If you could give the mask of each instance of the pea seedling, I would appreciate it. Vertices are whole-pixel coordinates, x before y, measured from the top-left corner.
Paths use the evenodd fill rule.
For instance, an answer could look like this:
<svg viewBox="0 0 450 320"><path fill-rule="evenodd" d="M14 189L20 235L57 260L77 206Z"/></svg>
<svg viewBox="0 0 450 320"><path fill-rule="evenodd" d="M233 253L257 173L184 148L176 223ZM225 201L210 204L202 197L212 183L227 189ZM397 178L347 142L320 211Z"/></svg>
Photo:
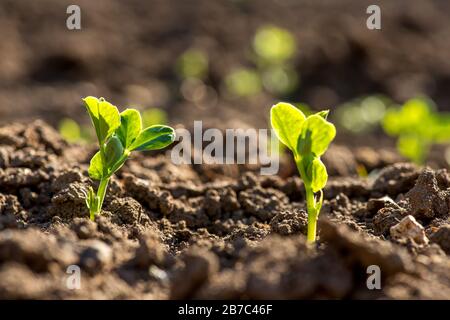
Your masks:
<svg viewBox="0 0 450 320"><path fill-rule="evenodd" d="M382 125L385 132L392 136L398 137L397 146L399 153L418 164L424 164L431 146L435 144L446 143L450 142L450 113L437 112L433 102L425 98L415 98L409 100L400 108L392 108L388 109L382 121Z"/></svg>
<svg viewBox="0 0 450 320"><path fill-rule="evenodd" d="M102 98L89 96L83 99L83 100L93 124L98 140L99 146L99 150L93 157L90 162L88 173L92 179L101 181L96 194L91 186L86 194L86 204L90 212L90 219L94 220L96 215L100 213L106 193L108 184L112 175L119 170L128 158L132 151L141 151L161 149L171 144L175 138L175 133L174 129L168 126L160 125L153 125L142 130L142 123L141 116L138 110L134 109L127 109L120 114L116 107Z"/></svg>
<svg viewBox="0 0 450 320"><path fill-rule="evenodd" d="M296 165L302 179L305 187L308 216L307 239L310 243L315 242L317 221L323 202L323 189L327 182L328 176L326 168L320 158L325 152L336 134L336 130L333 124L326 120L329 112L328 110L317 113L306 117L302 111L290 104L286 103L278 103L271 108L271 124L279 140L290 149L293 154Z"/></svg>

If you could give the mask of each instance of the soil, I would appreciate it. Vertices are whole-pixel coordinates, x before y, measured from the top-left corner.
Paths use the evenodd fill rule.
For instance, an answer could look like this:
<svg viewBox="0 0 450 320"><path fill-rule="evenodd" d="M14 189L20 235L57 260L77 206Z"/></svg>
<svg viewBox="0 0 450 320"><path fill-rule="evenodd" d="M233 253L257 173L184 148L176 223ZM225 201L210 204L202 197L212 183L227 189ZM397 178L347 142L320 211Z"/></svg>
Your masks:
<svg viewBox="0 0 450 320"><path fill-rule="evenodd" d="M381 0L320 0L244 0L222 1L198 0L161 0L116 2L80 0L44 0L37 2L22 0L3 0L0 5L0 28L3 40L0 46L0 122L7 123L16 120L43 119L55 127L63 116L88 124L88 118L80 111L80 98L87 95L102 96L120 106L133 106L141 108L158 107L167 111L172 122L187 125L199 119L215 127L231 128L247 126L267 128L269 107L281 99L304 102L318 110L334 107L358 96L380 93L400 102L420 94L425 94L433 99L442 110L450 110L450 95L447 89L450 83L450 44L450 3L446 1L401 0L395 1ZM288 96L275 97L264 93L252 98L233 99L224 92L223 79L233 68L253 66L251 48L252 39L259 26L273 23L292 32L298 43L298 53L291 63L300 76L299 89ZM211 93L201 103L194 103L184 98L180 91L181 81L174 70L177 58L187 49L193 47L200 48L208 54L210 62L208 75L205 82ZM69 4L79 4L82 15L82 30L70 31L65 27L66 9ZM377 32L366 28L366 8L372 4L378 4L382 11L382 29Z"/></svg>
<svg viewBox="0 0 450 320"><path fill-rule="evenodd" d="M46 123L37 121L27 124L16 123L0 128L0 298L89 299L240 299L244 298L259 299L347 298L356 299L448 299L450 295L450 177L445 169L435 171L405 163L397 163L387 166L369 178L334 176L325 188L325 200L319 223L319 240L316 245L306 244L306 216L302 182L297 177L259 176L239 166L239 177L210 173L210 166L174 166L166 154L133 156L110 184L102 215L93 222L89 220L82 192L91 182L87 175L88 160L94 151L85 146L69 145ZM428 242L419 244L412 238L393 239L388 231L404 217L411 215L423 226ZM367 267L378 265L381 271L381 290L367 290ZM81 267L81 290L71 290L67 288L68 268L71 264Z"/></svg>
<svg viewBox="0 0 450 320"><path fill-rule="evenodd" d="M318 226L318 241L314 246L306 242L307 215L304 200L304 187L288 154L283 156L278 176L260 176L258 166L234 165L173 165L165 151L134 155L110 182L102 216L90 222L82 191L94 183L88 178L87 168L96 146L65 143L55 129L62 118L68 117L87 125L89 120L82 108L80 98L88 95L103 96L120 107L157 107L167 111L171 126L191 128L194 120L202 120L204 128L267 128L270 105L281 100L305 102L316 109L332 108L359 96L380 93L400 102L423 93L432 98L441 110L450 110L450 2L414 0L384 1L241 0L225 1L197 0L106 1L70 0L3 0L0 4L0 260L0 299L432 299L450 299L450 176L444 154L445 146L435 147L425 168L408 163L395 151L395 141L384 136L380 130L367 135L349 136L338 128L338 136L323 158L330 175ZM236 67L254 67L250 45L256 29L266 23L289 29L297 40L299 49L291 64L300 76L299 89L286 96L274 96L264 92L251 98L233 98L225 92L222 80ZM209 56L209 70L204 82L207 94L194 104L181 93L182 80L173 69L178 56L190 47L203 49ZM82 31L68 31L65 25L67 5L79 4L82 12ZM366 6L377 3L382 8L382 31L366 29ZM368 267L375 265L381 270L381 289L368 290ZM75 265L81 269L81 290L71 290L67 285ZM363 167L369 176L358 176Z"/></svg>

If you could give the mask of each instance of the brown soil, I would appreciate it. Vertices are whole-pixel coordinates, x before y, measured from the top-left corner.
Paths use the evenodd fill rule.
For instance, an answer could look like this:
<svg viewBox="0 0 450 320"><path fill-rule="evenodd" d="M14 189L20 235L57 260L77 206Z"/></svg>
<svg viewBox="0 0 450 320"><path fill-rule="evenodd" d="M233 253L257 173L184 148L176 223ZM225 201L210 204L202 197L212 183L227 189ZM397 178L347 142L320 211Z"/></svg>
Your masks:
<svg viewBox="0 0 450 320"><path fill-rule="evenodd" d="M87 176L87 164L93 150L65 143L52 128L40 121L26 124L13 124L0 129L0 298L114 299L223 298L227 299L376 298L401 299L448 299L450 295L450 179L446 170L420 169L404 162L387 166L369 179L336 176L331 179L325 190L325 201L319 225L319 242L314 246L305 242L306 217L302 182L296 177L287 178L259 176L238 167L239 177L221 175L208 166L174 166L165 155L137 155L127 163L110 185L103 212L94 222L90 222L81 191L91 183ZM392 239L388 230L406 215L412 215L425 229L429 243L418 243L409 238ZM382 290L367 290L367 267L371 265L379 265L382 278ZM81 267L81 290L69 290L66 285L67 267L74 264Z"/></svg>
<svg viewBox="0 0 450 320"><path fill-rule="evenodd" d="M120 106L159 107L167 110L173 123L191 124L193 120L209 121L212 125L229 128L247 125L263 128L267 126L268 108L280 98L305 102L317 109L330 108L361 95L383 93L399 102L419 94L425 94L434 99L440 108L449 110L450 57L450 2L437 0L339 0L239 0L221 1L199 0L100 1L82 0L42 0L38 2L22 0L3 0L0 4L0 29L3 37L0 46L0 122L5 123L15 120L43 119L55 127L63 116L87 123L87 117L80 111L80 98L87 95L102 96ZM223 79L234 67L251 67L251 41L257 28L265 24L273 24L289 29L298 41L298 53L292 62L300 75L300 87L290 97L275 97L265 94L249 99L230 99L223 91ZM198 105L188 101L180 94L180 80L174 71L175 61L180 54L190 47L197 47L207 52L210 58L210 70L205 83L217 93L217 99L210 97ZM82 12L82 30L71 32L65 26L67 5L79 4ZM366 8L373 3L379 4L382 11L382 31L372 31L366 28Z"/></svg>
<svg viewBox="0 0 450 320"><path fill-rule="evenodd" d="M423 93L432 98L441 110L450 110L450 43L450 2L435 0L339 0L244 0L222 1L201 0L101 1L79 0L2 0L0 4L0 175L0 298L49 299L153 299L186 298L263 299L340 298L363 299L450 299L450 176L445 169L444 146L433 148L428 168L417 168L397 155L394 142L378 132L354 137L340 132L323 159L330 174L319 224L319 240L315 246L305 242L306 220L303 185L289 156L283 157L279 176L259 176L257 166L174 165L164 152L134 155L110 182L102 216L90 222L82 191L93 182L87 176L87 165L95 151L92 146L69 145L53 130L64 116L86 124L89 117L82 111L80 98L87 95L102 96L122 107L160 107L168 112L171 125L191 128L193 120L203 120L205 127L232 128L267 128L269 107L279 100L304 101L316 109L333 108L346 101L367 94L382 93L399 102ZM254 67L251 57L251 41L256 29L264 24L273 24L289 29L298 41L299 49L291 64L300 75L300 88L288 96L272 96L265 92L250 98L234 99L225 92L222 80L235 67ZM206 51L211 61L205 83L211 94L197 104L189 101L179 92L182 81L173 69L178 56L192 46ZM82 9L82 31L68 31L65 26L67 5L77 3ZM369 31L366 27L366 7L376 2L382 8L382 31ZM412 217L423 227L410 237L391 237L391 228ZM381 290L367 290L368 266L377 264L381 270ZM69 290L66 284L69 265L81 267L81 290ZM362 166L370 173L366 179L356 175Z"/></svg>

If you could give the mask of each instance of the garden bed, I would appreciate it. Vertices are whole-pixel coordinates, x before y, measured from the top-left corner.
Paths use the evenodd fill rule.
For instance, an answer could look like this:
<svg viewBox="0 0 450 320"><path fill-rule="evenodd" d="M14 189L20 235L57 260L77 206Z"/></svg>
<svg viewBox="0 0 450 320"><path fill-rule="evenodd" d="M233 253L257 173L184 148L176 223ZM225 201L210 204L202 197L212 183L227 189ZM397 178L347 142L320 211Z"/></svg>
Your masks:
<svg viewBox="0 0 450 320"><path fill-rule="evenodd" d="M261 176L242 166L215 167L211 165L175 166L165 154L139 154L132 157L112 180L104 205L103 214L91 222L82 191L92 183L87 174L88 162L94 151L88 147L68 144L47 124L38 121L27 124L13 124L0 128L0 298L115 299L135 298L144 299L192 298L257 299L350 298L438 299L450 297L450 178L446 170L432 170L397 161L387 149L376 153L364 148L365 154L385 154L387 159L366 158L382 167L376 175L360 178L350 172L343 175L331 161L324 159L330 172L336 172L330 179L325 189L325 199L319 221L318 242L314 245L305 243L306 219L303 185L298 177ZM394 238L391 229L410 214L425 228L417 238ZM67 267L77 264L81 269L81 290L71 290L67 285ZM381 271L381 290L369 290L367 286L367 267L377 265ZM345 146L336 146L328 151L329 158L339 154ZM349 169L356 161L353 156L361 153L347 151Z"/></svg>

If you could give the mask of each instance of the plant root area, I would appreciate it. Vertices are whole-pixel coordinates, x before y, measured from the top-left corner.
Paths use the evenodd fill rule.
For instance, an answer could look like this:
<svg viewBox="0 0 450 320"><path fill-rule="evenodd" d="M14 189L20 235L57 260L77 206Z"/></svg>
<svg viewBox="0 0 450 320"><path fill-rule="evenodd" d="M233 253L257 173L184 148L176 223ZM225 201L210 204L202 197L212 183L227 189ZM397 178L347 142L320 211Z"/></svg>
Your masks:
<svg viewBox="0 0 450 320"><path fill-rule="evenodd" d="M342 151L343 146L333 146L324 160L332 175L325 190L325 199L318 226L318 241L314 244L305 243L306 221L303 184L298 177L260 176L257 171L241 166L187 165L175 167L165 153L137 155L130 159L109 186L102 214L91 222L82 191L92 184L87 174L88 162L95 150L90 147L66 144L55 130L41 120L25 124L14 123L0 128L0 299L198 299L321 299L325 298L376 299L448 299L450 295L450 177L446 170L434 170L400 162L386 151L363 149L358 152ZM378 165L377 174L366 178L341 174L343 162L351 166L356 157L368 167ZM80 289L68 286L68 280L73 274L67 271L74 265L80 267ZM367 270L374 265L380 269L380 288L368 289L372 273ZM343 154L347 154L349 159L336 161Z"/></svg>

